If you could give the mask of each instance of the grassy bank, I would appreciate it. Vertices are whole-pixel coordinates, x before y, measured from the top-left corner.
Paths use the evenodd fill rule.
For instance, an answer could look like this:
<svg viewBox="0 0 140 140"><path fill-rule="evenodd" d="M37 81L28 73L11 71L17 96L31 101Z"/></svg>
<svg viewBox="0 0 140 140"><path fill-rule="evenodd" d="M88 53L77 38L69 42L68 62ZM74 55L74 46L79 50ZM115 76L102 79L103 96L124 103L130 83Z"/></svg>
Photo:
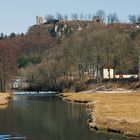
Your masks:
<svg viewBox="0 0 140 140"><path fill-rule="evenodd" d="M123 134L127 136L133 136L140 137L140 93L122 93L124 94L118 93L107 93L109 94L103 93L98 93L94 94L90 93L63 93L65 94L61 94L65 100L76 102L86 102L90 110L90 120L88 121L90 128L98 130L108 131L115 132Z"/></svg>
<svg viewBox="0 0 140 140"><path fill-rule="evenodd" d="M0 93L0 106L7 105L8 103L8 99L12 96L8 93Z"/></svg>

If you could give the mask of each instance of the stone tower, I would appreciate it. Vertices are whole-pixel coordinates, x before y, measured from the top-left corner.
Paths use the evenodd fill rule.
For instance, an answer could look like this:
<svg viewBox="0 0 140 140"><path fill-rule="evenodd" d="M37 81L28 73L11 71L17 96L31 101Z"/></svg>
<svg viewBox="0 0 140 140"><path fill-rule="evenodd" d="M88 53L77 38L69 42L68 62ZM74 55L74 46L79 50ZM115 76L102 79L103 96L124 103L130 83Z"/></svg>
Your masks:
<svg viewBox="0 0 140 140"><path fill-rule="evenodd" d="M44 23L43 18L42 16L36 16L36 25L39 25Z"/></svg>

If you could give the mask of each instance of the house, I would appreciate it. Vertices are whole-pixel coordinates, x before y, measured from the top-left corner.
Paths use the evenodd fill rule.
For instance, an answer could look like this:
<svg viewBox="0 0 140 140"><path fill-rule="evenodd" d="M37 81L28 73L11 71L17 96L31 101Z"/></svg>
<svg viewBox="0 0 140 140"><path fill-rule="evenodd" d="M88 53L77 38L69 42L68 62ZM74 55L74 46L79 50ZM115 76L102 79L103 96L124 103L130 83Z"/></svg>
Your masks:
<svg viewBox="0 0 140 140"><path fill-rule="evenodd" d="M101 69L100 71L101 75L101 78L104 79L113 79L115 77L114 68L113 67L108 65L104 65Z"/></svg>
<svg viewBox="0 0 140 140"><path fill-rule="evenodd" d="M136 74L118 74L120 75L115 75L116 80L117 78L126 79L132 78L137 79L138 77L138 75Z"/></svg>
<svg viewBox="0 0 140 140"><path fill-rule="evenodd" d="M12 85L12 89L27 89L29 87L29 83L21 78L22 77L15 77L13 80Z"/></svg>

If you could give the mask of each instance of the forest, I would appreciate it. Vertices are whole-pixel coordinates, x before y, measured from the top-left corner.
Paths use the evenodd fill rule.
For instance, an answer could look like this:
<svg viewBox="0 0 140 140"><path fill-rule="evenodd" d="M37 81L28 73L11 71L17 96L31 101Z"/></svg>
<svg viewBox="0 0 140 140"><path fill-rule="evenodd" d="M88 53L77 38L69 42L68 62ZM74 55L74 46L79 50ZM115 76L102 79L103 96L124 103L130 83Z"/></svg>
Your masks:
<svg viewBox="0 0 140 140"><path fill-rule="evenodd" d="M75 91L79 91L87 89L92 84L99 84L104 82L97 73L104 65L110 66L115 69L115 73L120 74L135 74L140 75L140 34L139 19L131 15L130 18L131 23L122 23L118 21L115 14L110 15L109 23L101 22L103 18L97 17L91 20L79 20L73 15L73 20L62 19L59 15L60 19L55 23L46 23L39 25L34 25L28 29L27 34L19 34L11 33L8 37L1 32L0 39L0 91L5 92L6 90L11 88L11 84L14 77L18 76L29 83L28 90L49 90L62 91L68 89ZM46 20L50 20L50 17Z"/></svg>

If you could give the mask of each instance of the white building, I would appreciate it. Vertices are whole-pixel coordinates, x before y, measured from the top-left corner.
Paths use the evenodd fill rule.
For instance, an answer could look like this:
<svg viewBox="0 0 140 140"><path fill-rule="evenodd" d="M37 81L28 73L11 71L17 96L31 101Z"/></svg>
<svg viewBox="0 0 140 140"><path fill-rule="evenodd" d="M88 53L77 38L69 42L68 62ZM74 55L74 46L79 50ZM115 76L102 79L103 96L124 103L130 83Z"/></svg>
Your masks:
<svg viewBox="0 0 140 140"><path fill-rule="evenodd" d="M114 77L114 69L112 68L106 69L108 68L103 68L103 79L113 79Z"/></svg>
<svg viewBox="0 0 140 140"><path fill-rule="evenodd" d="M114 68L110 66L104 65L101 70L101 78L104 79L111 79L115 78L114 75L115 75L114 70Z"/></svg>
<svg viewBox="0 0 140 140"><path fill-rule="evenodd" d="M29 87L29 83L28 82L23 80L19 77L15 77L17 78L13 79L12 88L15 89L25 89Z"/></svg>

